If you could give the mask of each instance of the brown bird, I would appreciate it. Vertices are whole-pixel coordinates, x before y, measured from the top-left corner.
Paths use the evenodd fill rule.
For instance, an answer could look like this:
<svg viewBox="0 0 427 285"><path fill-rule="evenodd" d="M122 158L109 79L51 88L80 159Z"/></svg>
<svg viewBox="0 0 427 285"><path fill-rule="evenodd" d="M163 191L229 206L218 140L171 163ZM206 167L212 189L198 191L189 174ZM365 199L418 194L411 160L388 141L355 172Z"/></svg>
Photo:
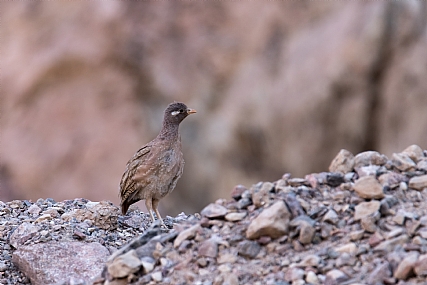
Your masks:
<svg viewBox="0 0 427 285"><path fill-rule="evenodd" d="M196 112L196 110L189 108L183 103L176 102L169 105L164 112L164 117L162 129L156 138L147 144L140 148L128 162L120 183L120 189L121 207L123 215L125 215L130 205L140 200L144 200L153 222L155 221L153 213L153 209L163 226L163 221L158 210L159 201L167 195L172 192L183 172L184 162L182 151L180 134L178 133L179 125L187 116Z"/></svg>

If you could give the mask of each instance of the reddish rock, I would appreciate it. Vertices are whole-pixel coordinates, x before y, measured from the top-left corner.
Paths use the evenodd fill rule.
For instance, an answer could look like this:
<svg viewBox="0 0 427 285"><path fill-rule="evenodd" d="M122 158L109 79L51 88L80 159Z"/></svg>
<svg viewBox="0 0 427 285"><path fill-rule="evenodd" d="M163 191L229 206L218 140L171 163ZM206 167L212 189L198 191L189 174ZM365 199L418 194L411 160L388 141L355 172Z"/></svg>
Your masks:
<svg viewBox="0 0 427 285"><path fill-rule="evenodd" d="M13 261L30 279L33 285L55 284L70 278L82 279L88 281L100 274L107 259L110 254L108 250L98 243L66 242L49 242L19 247L13 254Z"/></svg>

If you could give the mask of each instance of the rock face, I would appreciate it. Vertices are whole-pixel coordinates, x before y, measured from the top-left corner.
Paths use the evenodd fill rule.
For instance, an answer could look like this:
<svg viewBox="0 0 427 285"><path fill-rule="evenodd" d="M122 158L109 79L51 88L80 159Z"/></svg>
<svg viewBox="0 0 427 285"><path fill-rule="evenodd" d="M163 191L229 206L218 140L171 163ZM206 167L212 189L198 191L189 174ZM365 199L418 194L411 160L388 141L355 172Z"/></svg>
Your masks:
<svg viewBox="0 0 427 285"><path fill-rule="evenodd" d="M375 199L365 198L363 193L353 189L359 179L356 168L346 173L311 173L304 178L292 178L287 174L276 182L260 182L237 193L234 188L231 200L221 199L206 206L203 215L165 217L166 229L155 223L149 226L149 216L134 209L127 215L98 222L106 214L98 208L110 207L113 215L118 208L107 202L96 203L81 199L59 202L49 199L33 202L16 200L6 203L0 202L0 246L3 251L0 257L0 284L46 284L57 282L64 285L159 284L299 284L379 284L419 285L425 284L427 251L427 191L403 186L410 179L423 178L427 173L418 167L402 172L400 162L377 153L372 152L355 155L360 158L359 170L364 167L378 166L377 175L385 176L380 181L390 186L383 187L384 197ZM78 210L84 214L85 220L78 219L79 215L64 219ZM229 214L240 214L239 219L226 219ZM424 151L418 161L427 158ZM135 221L140 221L140 225L135 227Z"/></svg>
<svg viewBox="0 0 427 285"><path fill-rule="evenodd" d="M427 40L424 1L313 1L297 3L292 1L250 2L242 9L241 4L233 1L187 2L166 1L160 5L151 5L145 1L106 1L102 3L63 1L22 1L18 2L2 1L0 12L2 23L2 101L0 187L2 200L49 197L59 200L83 197L96 201L110 200L117 204L117 187L126 162L138 147L152 139L160 129L162 111L173 100L184 101L199 111L196 119L181 128L186 164L184 174L172 196L162 205L177 213L184 211L198 211L209 202L225 195L237 181L249 185L260 180L269 181L281 175L284 169L296 175L325 170L333 156L343 147L355 153L369 149L377 149L389 156L404 145L415 144L427 148L427 115L425 111Z"/></svg>

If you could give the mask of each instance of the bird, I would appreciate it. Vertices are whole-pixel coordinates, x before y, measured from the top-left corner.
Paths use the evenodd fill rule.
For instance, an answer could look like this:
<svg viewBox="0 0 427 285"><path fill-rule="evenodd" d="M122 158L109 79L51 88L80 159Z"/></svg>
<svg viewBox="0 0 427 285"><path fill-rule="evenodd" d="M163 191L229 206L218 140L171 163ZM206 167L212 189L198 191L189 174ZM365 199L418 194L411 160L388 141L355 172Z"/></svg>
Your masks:
<svg viewBox="0 0 427 285"><path fill-rule="evenodd" d="M153 210L162 225L165 226L158 209L159 201L173 191L179 178L183 175L184 161L182 150L181 139L179 132L179 125L188 115L196 113L196 110L189 108L182 102L173 102L165 109L162 127L157 137L139 149L128 162L120 182L119 196L121 200L120 204L123 216L127 213L129 206L141 200L145 200L145 204L154 224L155 221Z"/></svg>

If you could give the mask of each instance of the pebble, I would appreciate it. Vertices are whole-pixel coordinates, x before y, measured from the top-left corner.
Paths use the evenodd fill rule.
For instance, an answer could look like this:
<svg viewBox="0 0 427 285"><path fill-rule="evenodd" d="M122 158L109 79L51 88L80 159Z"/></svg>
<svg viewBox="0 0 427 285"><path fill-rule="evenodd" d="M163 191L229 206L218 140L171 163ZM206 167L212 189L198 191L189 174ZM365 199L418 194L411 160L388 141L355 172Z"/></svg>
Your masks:
<svg viewBox="0 0 427 285"><path fill-rule="evenodd" d="M207 206L201 211L201 215L211 219L219 218L223 218L227 213L229 211L225 207L215 203L212 203Z"/></svg>
<svg viewBox="0 0 427 285"><path fill-rule="evenodd" d="M289 220L291 215L289 212L287 207L283 201L278 201L268 208L264 209L256 218L252 220L246 232L247 239L255 239L260 237L264 235L269 236L272 238L277 238L283 235L288 232L288 228Z"/></svg>
<svg viewBox="0 0 427 285"><path fill-rule="evenodd" d="M394 166L398 169L402 171L407 171L415 169L416 165L414 161L410 158L408 154L404 153L393 153L392 158L392 162Z"/></svg>
<svg viewBox="0 0 427 285"><path fill-rule="evenodd" d="M379 201L373 200L374 201L367 202L363 202L359 204L355 207L355 211L354 218L356 221L366 217L370 215L373 215L374 213L379 211L381 205Z"/></svg>
<svg viewBox="0 0 427 285"><path fill-rule="evenodd" d="M412 177L409 181L409 187L413 189L421 191L425 188L427 188L427 175L421 175L423 176Z"/></svg>
<svg viewBox="0 0 427 285"><path fill-rule="evenodd" d="M334 172L347 173L352 171L355 164L355 159L353 154L347 150L343 149L340 150L340 151L332 161L329 167L329 172Z"/></svg>
<svg viewBox="0 0 427 285"><path fill-rule="evenodd" d="M383 187L382 186L375 177L376 176L367 176L360 178L355 182L354 186L354 190L359 196L360 197L366 199L380 199L384 197Z"/></svg>

